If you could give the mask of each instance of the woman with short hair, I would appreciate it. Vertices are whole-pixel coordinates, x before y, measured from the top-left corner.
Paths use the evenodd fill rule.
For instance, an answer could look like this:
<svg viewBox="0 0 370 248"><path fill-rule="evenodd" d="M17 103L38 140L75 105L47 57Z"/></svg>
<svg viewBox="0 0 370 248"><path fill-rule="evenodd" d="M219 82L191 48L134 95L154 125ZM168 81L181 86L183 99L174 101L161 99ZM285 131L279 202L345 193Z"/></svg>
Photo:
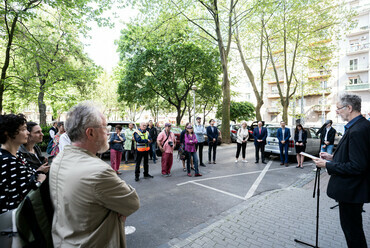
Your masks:
<svg viewBox="0 0 370 248"><path fill-rule="evenodd" d="M24 114L9 114L0 116L0 144L2 145L0 151L0 214L17 208L20 203L30 190L38 187L45 180L46 176L41 171L37 171L29 165L18 150L21 145L27 143L29 133L27 129L26 120Z"/></svg>
<svg viewBox="0 0 370 248"><path fill-rule="evenodd" d="M247 141L249 136L249 132L247 127L247 123L244 121L239 129L238 128L237 135L237 148L235 164L236 162L237 164L240 153L241 150L242 152L242 162L243 162L247 163L246 156L246 151Z"/></svg>
<svg viewBox="0 0 370 248"><path fill-rule="evenodd" d="M303 169L304 156L299 153L304 152L305 152L307 140L307 132L300 123L299 125L296 125L295 132L294 140L295 142L296 156L298 164L295 168L299 168Z"/></svg>

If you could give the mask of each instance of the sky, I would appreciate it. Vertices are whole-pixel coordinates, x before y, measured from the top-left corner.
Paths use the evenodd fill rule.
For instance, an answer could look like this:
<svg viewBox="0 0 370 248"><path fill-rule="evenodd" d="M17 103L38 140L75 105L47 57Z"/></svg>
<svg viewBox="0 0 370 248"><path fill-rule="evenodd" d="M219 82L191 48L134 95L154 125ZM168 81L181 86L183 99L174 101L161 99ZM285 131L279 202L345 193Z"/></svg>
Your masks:
<svg viewBox="0 0 370 248"><path fill-rule="evenodd" d="M120 35L120 32L124 26L124 24L129 22L131 18L135 17L139 12L130 8L120 9L113 7L111 11L105 13L104 16L111 16L115 25L114 28L103 27L99 27L96 23L92 22L88 24L91 28L91 31L88 33L91 39L87 39L83 38L82 41L85 45L85 50L91 59L93 59L96 64L104 68L107 72L111 72L114 67L118 64L119 59L119 55L117 52L117 47L114 43L114 41L119 39ZM118 18L114 18L112 14L114 12L118 13Z"/></svg>

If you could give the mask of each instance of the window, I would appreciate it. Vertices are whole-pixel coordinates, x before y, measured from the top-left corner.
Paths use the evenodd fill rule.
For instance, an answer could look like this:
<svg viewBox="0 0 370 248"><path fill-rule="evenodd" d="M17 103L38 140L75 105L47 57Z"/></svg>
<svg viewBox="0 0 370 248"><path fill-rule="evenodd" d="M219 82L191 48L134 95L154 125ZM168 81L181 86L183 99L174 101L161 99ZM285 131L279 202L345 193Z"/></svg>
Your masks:
<svg viewBox="0 0 370 248"><path fill-rule="evenodd" d="M321 83L321 87L324 89L327 89L327 81L322 81Z"/></svg>
<svg viewBox="0 0 370 248"><path fill-rule="evenodd" d="M349 83L350 85L354 85L361 84L362 82L361 78L359 77L350 77L349 79Z"/></svg>
<svg viewBox="0 0 370 248"><path fill-rule="evenodd" d="M357 70L358 68L358 59L351 59L350 61L349 59L350 67L351 72L353 70Z"/></svg>

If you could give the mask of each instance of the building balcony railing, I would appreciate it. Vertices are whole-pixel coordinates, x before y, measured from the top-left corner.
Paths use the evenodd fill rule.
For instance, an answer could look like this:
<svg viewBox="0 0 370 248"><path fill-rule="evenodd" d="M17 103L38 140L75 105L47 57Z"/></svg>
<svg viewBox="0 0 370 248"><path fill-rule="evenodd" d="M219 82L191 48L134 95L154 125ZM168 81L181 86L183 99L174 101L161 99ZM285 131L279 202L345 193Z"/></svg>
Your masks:
<svg viewBox="0 0 370 248"><path fill-rule="evenodd" d="M319 79L326 79L330 77L331 75L331 71L314 71L309 73L308 79L314 80Z"/></svg>
<svg viewBox="0 0 370 248"><path fill-rule="evenodd" d="M318 112L322 112L324 110L326 112L330 112L330 110L331 106L329 105L315 105L312 107L313 111Z"/></svg>
<svg viewBox="0 0 370 248"><path fill-rule="evenodd" d="M362 26L355 29L351 30L349 34L347 34L347 37L356 36L356 35L365 34L369 32L370 28L370 26L366 25L368 26Z"/></svg>
<svg viewBox="0 0 370 248"><path fill-rule="evenodd" d="M268 113L280 113L281 112L278 107L268 107L267 110Z"/></svg>
<svg viewBox="0 0 370 248"><path fill-rule="evenodd" d="M368 82L364 82L362 83L354 84L350 84L348 83L345 87L346 91L366 91L366 90L370 91L370 84Z"/></svg>
<svg viewBox="0 0 370 248"><path fill-rule="evenodd" d="M279 98L280 97L279 93L274 91L275 92L272 92L268 93L267 97L273 99Z"/></svg>
<svg viewBox="0 0 370 248"><path fill-rule="evenodd" d="M354 73L365 72L369 70L369 65L368 65L360 64L362 65L352 66L347 67L346 72L348 74Z"/></svg>
<svg viewBox="0 0 370 248"><path fill-rule="evenodd" d="M328 87L324 89L321 88L320 90L320 88L316 90L310 90L309 92L305 93L305 96L322 96L324 92L324 95L328 95L332 93L331 92L332 88L330 87Z"/></svg>
<svg viewBox="0 0 370 248"><path fill-rule="evenodd" d="M359 53L365 52L369 50L370 44L370 43L363 43L365 44L360 44L352 45L347 48L347 55Z"/></svg>

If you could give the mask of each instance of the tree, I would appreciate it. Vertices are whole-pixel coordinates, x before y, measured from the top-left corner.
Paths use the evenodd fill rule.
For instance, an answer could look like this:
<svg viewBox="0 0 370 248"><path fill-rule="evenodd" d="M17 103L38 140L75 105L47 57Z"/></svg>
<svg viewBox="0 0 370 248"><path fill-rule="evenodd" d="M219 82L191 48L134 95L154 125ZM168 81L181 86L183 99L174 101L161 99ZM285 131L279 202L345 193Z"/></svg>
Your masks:
<svg viewBox="0 0 370 248"><path fill-rule="evenodd" d="M128 102L136 103L143 106L148 99L153 99L157 95L172 106L176 108L177 114L176 121L178 126L185 113L187 106L187 97L193 85L197 85L200 89L207 85L212 85L217 84L219 72L219 65L217 62L217 53L210 51L205 52L194 44L184 44L180 41L172 44L165 44L161 47L153 48L146 50L130 59L126 65L124 75L119 84L118 92L120 96L120 100L124 100Z"/></svg>
<svg viewBox="0 0 370 248"><path fill-rule="evenodd" d="M271 18L269 22L262 26L265 37L267 52L272 66L275 79L277 83L277 87L281 104L283 108L282 118L288 124L288 109L290 100L295 93L299 83L296 75L299 70L302 70L302 65L299 69L299 64L304 65L307 60L307 55L311 49L310 44L313 42L334 38L338 29L338 25L346 20L348 16L347 12L342 10L342 6L335 1L323 0L303 1L305 0L293 1L280 0L270 3L265 10ZM283 70L283 77L278 71L278 66L282 66ZM283 85L279 82L283 80Z"/></svg>
<svg viewBox="0 0 370 248"><path fill-rule="evenodd" d="M127 0L128 2L137 4L141 3L141 11L151 17L159 13L170 13L176 15L180 15L186 18L186 20L194 26L198 28L199 35L204 39L209 41L213 45L217 45L219 52L219 60L221 61L223 78L222 79L223 106L226 106L223 111L222 118L222 125L221 130L223 142L230 143L229 129L230 115L229 106L230 108L230 85L228 67L228 61L231 48L232 35L234 27L244 20L248 17L249 10L244 11L239 17L237 23L234 22L232 16L234 10L239 4L239 0L221 1L216 0L212 1L205 1L199 0L195 1L177 0L165 1L161 0L153 1L139 1ZM167 19L171 21L171 17Z"/></svg>
<svg viewBox="0 0 370 248"><path fill-rule="evenodd" d="M62 0L58 1L32 0L9 0L0 2L0 12L3 17L0 22L0 33L3 34L0 39L1 44L0 47L5 50L0 51L0 57L3 62L1 63L0 86L0 113L3 109L4 95L4 91L11 89L14 82L14 78L18 76L16 72L21 70L15 67L20 63L16 53L15 43L19 47L22 43L18 38L24 38L24 32L29 30L30 21L38 18L38 11L44 11L46 13L52 9L58 9L63 16L76 26L76 30L83 34L86 30L86 22L90 20L94 20L103 25L109 24L107 19L99 17L101 13L108 8L113 1L84 0L76 1ZM31 32L27 37L34 39L35 43L41 40L36 40ZM90 3L97 3L94 5Z"/></svg>
<svg viewBox="0 0 370 248"><path fill-rule="evenodd" d="M230 119L235 122L246 120L245 121L251 120L255 118L255 108L252 103L246 101L244 102L239 102L231 101L230 110ZM221 104L217 110L216 117L219 118L222 116L222 110L223 106Z"/></svg>

